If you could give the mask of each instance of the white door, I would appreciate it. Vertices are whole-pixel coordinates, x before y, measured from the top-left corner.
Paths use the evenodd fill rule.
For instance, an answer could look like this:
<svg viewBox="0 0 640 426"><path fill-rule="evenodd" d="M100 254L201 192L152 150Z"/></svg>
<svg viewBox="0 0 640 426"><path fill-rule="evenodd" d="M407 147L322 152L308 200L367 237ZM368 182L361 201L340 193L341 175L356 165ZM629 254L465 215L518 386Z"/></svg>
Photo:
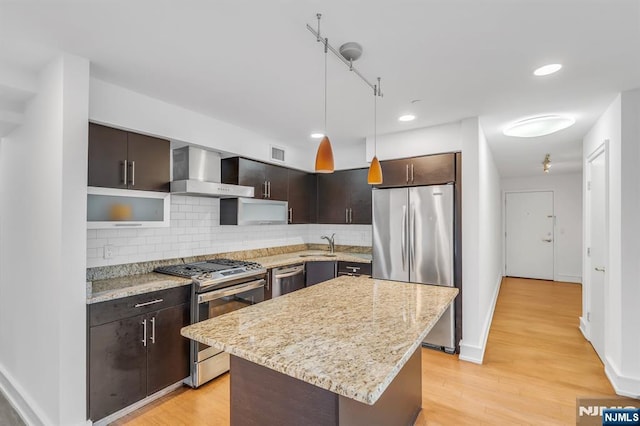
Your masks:
<svg viewBox="0 0 640 426"><path fill-rule="evenodd" d="M587 319L589 323L591 343L601 359L604 363L604 333L605 311L604 307L605 289L605 271L607 255L606 232L606 207L607 203L606 190L606 154L604 148L589 158L588 169L587 206L588 210L587 215L589 237L588 246L588 279L589 303L590 307L587 313Z"/></svg>
<svg viewBox="0 0 640 426"><path fill-rule="evenodd" d="M506 241L505 240L506 270L506 276L550 280L554 279L554 227L553 191L541 191L539 192L514 192L506 193L505 203Z"/></svg>

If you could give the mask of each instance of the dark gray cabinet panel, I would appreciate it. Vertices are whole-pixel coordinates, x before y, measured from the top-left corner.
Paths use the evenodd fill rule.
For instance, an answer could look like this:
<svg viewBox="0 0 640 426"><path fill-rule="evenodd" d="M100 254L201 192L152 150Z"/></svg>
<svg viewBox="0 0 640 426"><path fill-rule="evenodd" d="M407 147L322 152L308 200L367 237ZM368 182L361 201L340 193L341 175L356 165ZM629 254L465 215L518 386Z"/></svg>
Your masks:
<svg viewBox="0 0 640 426"><path fill-rule="evenodd" d="M152 394L166 387L183 379L189 375L189 340L180 335L180 330L184 325L189 324L190 318L189 304L186 303L159 311L149 319L150 329L147 357L147 393Z"/></svg>
<svg viewBox="0 0 640 426"><path fill-rule="evenodd" d="M311 261L305 263L306 272L305 281L305 286L311 286L332 279L336 277L336 261Z"/></svg>

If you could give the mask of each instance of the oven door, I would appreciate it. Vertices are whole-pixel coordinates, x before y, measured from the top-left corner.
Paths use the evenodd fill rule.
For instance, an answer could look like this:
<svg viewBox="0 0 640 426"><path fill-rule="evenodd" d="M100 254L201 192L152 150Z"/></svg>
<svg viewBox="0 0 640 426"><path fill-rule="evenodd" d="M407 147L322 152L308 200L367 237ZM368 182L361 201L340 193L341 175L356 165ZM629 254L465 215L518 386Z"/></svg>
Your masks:
<svg viewBox="0 0 640 426"><path fill-rule="evenodd" d="M222 315L263 301L266 280L262 278L224 288L206 292L194 294L192 309L192 322L195 323ZM229 367L229 355L214 348L192 340L191 345L191 375L186 383L195 388L228 371Z"/></svg>

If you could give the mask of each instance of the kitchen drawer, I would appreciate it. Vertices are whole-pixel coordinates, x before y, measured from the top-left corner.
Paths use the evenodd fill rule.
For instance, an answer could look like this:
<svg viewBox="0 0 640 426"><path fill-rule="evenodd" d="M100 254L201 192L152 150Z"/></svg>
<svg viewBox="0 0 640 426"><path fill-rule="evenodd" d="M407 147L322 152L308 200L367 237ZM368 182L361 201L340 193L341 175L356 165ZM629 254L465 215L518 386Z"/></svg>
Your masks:
<svg viewBox="0 0 640 426"><path fill-rule="evenodd" d="M371 275L372 271L371 263L361 262L351 262L339 261L337 266L338 270L338 275Z"/></svg>
<svg viewBox="0 0 640 426"><path fill-rule="evenodd" d="M186 285L175 288L147 293L88 305L88 318L89 326L91 327L134 316L140 315L189 302L191 293L191 285Z"/></svg>

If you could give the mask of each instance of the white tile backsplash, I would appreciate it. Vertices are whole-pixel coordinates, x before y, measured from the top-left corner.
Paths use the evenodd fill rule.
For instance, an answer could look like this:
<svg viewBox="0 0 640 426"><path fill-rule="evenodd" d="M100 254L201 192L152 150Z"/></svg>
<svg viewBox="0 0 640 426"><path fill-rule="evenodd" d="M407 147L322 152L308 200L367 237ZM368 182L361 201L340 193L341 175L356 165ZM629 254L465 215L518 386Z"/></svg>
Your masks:
<svg viewBox="0 0 640 426"><path fill-rule="evenodd" d="M169 228L119 229L87 230L87 266L92 267L112 265L243 250L310 243L327 244L320 236L335 233L336 245L372 246L372 233L370 225L324 225L320 224L300 225L274 225L240 226L219 225L219 199L204 197L194 197L171 195L171 219ZM104 259L104 244L113 245L114 258Z"/></svg>

